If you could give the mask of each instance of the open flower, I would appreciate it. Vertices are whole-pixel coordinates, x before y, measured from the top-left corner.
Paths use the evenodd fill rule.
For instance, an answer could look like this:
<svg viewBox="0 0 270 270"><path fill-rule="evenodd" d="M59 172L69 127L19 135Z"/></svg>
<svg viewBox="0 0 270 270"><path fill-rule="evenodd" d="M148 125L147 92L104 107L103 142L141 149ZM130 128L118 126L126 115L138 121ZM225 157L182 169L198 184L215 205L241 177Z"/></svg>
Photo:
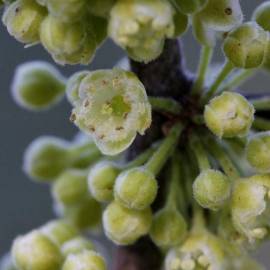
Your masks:
<svg viewBox="0 0 270 270"><path fill-rule="evenodd" d="M247 179L241 179L236 182L233 192L232 197L232 216L233 222L237 230L248 239L250 243L254 243L257 240L261 240L265 238L269 233L269 201L270 179L270 174L264 174L262 175L257 175L250 177Z"/></svg>
<svg viewBox="0 0 270 270"><path fill-rule="evenodd" d="M76 103L71 118L80 129L91 135L100 149L104 154L113 155L125 150L134 140L137 132L144 134L145 130L150 126L151 120L151 107L148 101L144 86L133 73L117 69L111 70L101 70L90 73L82 79L78 91L79 99Z"/></svg>
<svg viewBox="0 0 270 270"><path fill-rule="evenodd" d="M109 24L109 34L114 41L120 46L126 49L130 57L137 61L148 62L155 59L161 54L166 36L167 37L172 37L174 33L174 28L173 17L174 11L169 1L159 0L119 0L114 6L111 11L111 16Z"/></svg>
<svg viewBox="0 0 270 270"><path fill-rule="evenodd" d="M211 269L220 270L226 269L225 267L227 263L225 260L224 241L221 239L206 231L199 232L192 232L182 246L173 249L168 252L165 262L165 270L209 270Z"/></svg>

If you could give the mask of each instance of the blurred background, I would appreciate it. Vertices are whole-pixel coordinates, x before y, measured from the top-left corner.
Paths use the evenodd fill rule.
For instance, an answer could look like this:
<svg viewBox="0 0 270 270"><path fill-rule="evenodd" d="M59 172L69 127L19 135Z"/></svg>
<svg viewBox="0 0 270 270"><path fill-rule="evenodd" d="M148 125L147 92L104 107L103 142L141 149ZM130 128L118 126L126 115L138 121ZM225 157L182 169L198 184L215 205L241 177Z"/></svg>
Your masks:
<svg viewBox="0 0 270 270"><path fill-rule="evenodd" d="M35 113L29 112L18 107L13 101L10 92L10 86L15 68L18 64L32 60L44 60L54 63L50 57L41 46L36 46L24 49L22 45L9 36L2 23L0 26L0 215L0 256L9 250L12 240L16 235L24 233L34 228L39 226L54 217L52 209L51 199L48 187L45 185L33 183L24 175L21 168L23 152L25 148L32 140L38 136L46 134L59 136L70 140L76 134L77 130L69 121L69 116L71 108L65 99L51 110L39 113ZM93 62L87 69L110 68L123 57L123 52L110 41L108 41L99 49ZM199 47L192 37L191 33L189 32L183 36L184 42L183 48L186 58L186 66L192 71L196 70L196 66L199 55ZM241 88L246 91L251 90L261 92L270 92L270 74L266 74L260 73ZM242 1L242 5L246 20L250 19L250 15L256 6L265 1L261 0L254 1ZM254 255L266 266L270 266L270 259L268 255L268 250L267 245ZM68 76L78 70L84 69L87 67L79 66L70 66L66 67L58 66L58 67L64 75ZM222 61L221 55L217 54L215 60Z"/></svg>

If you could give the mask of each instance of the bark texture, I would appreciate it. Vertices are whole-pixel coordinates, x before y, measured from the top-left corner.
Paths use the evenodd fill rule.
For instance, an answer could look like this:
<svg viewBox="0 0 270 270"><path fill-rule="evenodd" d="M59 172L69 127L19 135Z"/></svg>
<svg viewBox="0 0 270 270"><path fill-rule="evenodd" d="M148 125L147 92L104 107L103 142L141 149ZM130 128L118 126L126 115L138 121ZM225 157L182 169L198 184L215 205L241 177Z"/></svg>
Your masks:
<svg viewBox="0 0 270 270"><path fill-rule="evenodd" d="M147 64L140 63L130 60L131 67L132 71L136 74L146 87L147 94L150 96L156 96L171 97L182 103L185 103L185 96L190 91L192 83L191 77L185 73L184 64L184 60L182 56L179 42L176 40L167 40L162 55L157 59ZM144 237L131 246L123 247L117 247L114 258L113 270L161 270L163 258L159 250L148 237ZM144 136L138 136L132 146L130 147L127 158L132 159L148 147L155 141L163 136L162 129L163 125L169 120L168 116L155 113L153 113L153 119L152 124ZM158 177L159 185L159 193L153 207L154 211L161 207L163 199L163 192L165 183L162 171Z"/></svg>

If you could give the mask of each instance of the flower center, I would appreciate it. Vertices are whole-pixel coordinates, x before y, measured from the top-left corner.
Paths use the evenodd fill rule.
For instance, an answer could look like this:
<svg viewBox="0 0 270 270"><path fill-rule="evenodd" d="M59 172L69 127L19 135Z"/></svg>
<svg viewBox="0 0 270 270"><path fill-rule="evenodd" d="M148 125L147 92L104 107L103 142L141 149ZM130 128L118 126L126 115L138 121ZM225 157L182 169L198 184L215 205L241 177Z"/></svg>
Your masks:
<svg viewBox="0 0 270 270"><path fill-rule="evenodd" d="M105 114L114 116L123 117L130 112L131 109L130 104L127 103L122 95L117 95L112 98L111 101L106 102L102 107L102 113Z"/></svg>

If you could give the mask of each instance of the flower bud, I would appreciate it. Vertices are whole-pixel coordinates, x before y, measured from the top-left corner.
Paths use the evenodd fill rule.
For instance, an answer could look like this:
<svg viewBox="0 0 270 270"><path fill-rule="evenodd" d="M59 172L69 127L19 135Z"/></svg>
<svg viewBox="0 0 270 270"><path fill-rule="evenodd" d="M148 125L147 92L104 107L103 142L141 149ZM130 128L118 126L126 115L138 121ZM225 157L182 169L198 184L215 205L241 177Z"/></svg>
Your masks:
<svg viewBox="0 0 270 270"><path fill-rule="evenodd" d="M256 241L263 240L269 233L269 211L268 207L269 203L270 177L269 173L262 175L257 175L250 177L247 179L241 179L237 181L234 187L232 198L232 218L235 228L243 235L248 239L250 243L254 243Z"/></svg>
<svg viewBox="0 0 270 270"><path fill-rule="evenodd" d="M177 10L174 15L173 20L174 18L174 37L177 37L181 35L187 30L188 24L188 16L183 13L182 12Z"/></svg>
<svg viewBox="0 0 270 270"><path fill-rule="evenodd" d="M236 67L241 68L255 68L261 66L264 60L267 50L269 40L269 36L267 32L262 29L257 23L253 22L249 22L243 24L236 28L228 34L224 42L224 52L226 56Z"/></svg>
<svg viewBox="0 0 270 270"><path fill-rule="evenodd" d="M26 174L30 176L30 177L39 181L50 181L54 179L65 169L69 161L69 157L67 151L68 145L66 141L53 137L47 136L43 136L34 140L27 148L24 155L23 164L23 168Z"/></svg>
<svg viewBox="0 0 270 270"><path fill-rule="evenodd" d="M53 188L52 191L54 199L59 203L65 206L72 206L77 205L83 202L88 196L87 177L85 172L80 170L73 169L69 169L61 174L56 180L53 184Z"/></svg>
<svg viewBox="0 0 270 270"><path fill-rule="evenodd" d="M177 269L181 270L198 269L225 269L227 263L225 255L224 246L224 241L221 239L206 231L201 232L195 232L191 234L183 244L179 248L175 248L169 251L166 257L165 262L165 270L173 270Z"/></svg>
<svg viewBox="0 0 270 270"><path fill-rule="evenodd" d="M12 260L11 255L9 252L8 254L7 254L0 259L0 270L17 270Z"/></svg>
<svg viewBox="0 0 270 270"><path fill-rule="evenodd" d="M270 23L269 19L270 13L270 1L266 1L257 7L253 14L253 20L255 20L264 30L268 32L268 36L269 35L270 29ZM265 56L263 66L265 69L270 70L270 42L269 40L267 47Z"/></svg>
<svg viewBox="0 0 270 270"><path fill-rule="evenodd" d="M231 183L227 176L220 172L220 171L209 169L201 172L199 176L195 180L193 186L193 193L196 200L203 208L207 208L213 210L217 210L221 209L228 200L230 196L231 190Z"/></svg>
<svg viewBox="0 0 270 270"><path fill-rule="evenodd" d="M87 28L88 26L83 22L67 23L63 22L49 14L43 22L40 29L40 38L43 45L47 50L51 54L55 61L61 64L88 64L91 60L95 52L97 44L95 38L91 32Z"/></svg>
<svg viewBox="0 0 270 270"><path fill-rule="evenodd" d="M174 3L175 3L177 8L178 8L185 14L190 14L199 11L207 2L207 0L175 0Z"/></svg>
<svg viewBox="0 0 270 270"><path fill-rule="evenodd" d="M9 33L13 36L19 41L23 43L31 43L29 44L35 43L39 41L39 31L41 23L45 17L47 12L45 8L37 4L35 0L17 0L7 7L4 13L3 18L3 22L6 26Z"/></svg>
<svg viewBox="0 0 270 270"><path fill-rule="evenodd" d="M66 87L66 93L68 101L74 106L75 106L77 101L78 103L80 99L79 96L79 89L81 82L90 72L88 71L80 71L75 73L68 79Z"/></svg>
<svg viewBox="0 0 270 270"><path fill-rule="evenodd" d="M83 230L98 229L96 228L100 225L101 217L101 205L96 201L92 198L90 197L82 203L76 206L72 207L63 207L62 211L63 213L62 214L67 221L68 221L79 230Z"/></svg>
<svg viewBox="0 0 270 270"><path fill-rule="evenodd" d="M46 4L48 8L50 14L51 14L58 19L65 22L72 22L80 20L83 15L84 15L86 2L83 0L46 0Z"/></svg>
<svg viewBox="0 0 270 270"><path fill-rule="evenodd" d="M203 8L198 14L202 19L204 23L210 28L216 31L230 31L234 27L240 24L243 19L243 15L239 1L240 0L208 0Z"/></svg>
<svg viewBox="0 0 270 270"><path fill-rule="evenodd" d="M270 1L265 1L256 8L253 14L253 20L257 22L264 30L270 32L270 23L269 19L270 15Z"/></svg>
<svg viewBox="0 0 270 270"><path fill-rule="evenodd" d="M105 261L102 256L95 252L94 251L84 250L83 252L75 254L70 254L66 259L63 265L62 270L79 270L77 269L84 270L106 270L106 266Z"/></svg>
<svg viewBox="0 0 270 270"><path fill-rule="evenodd" d="M251 166L259 172L270 172L270 132L260 132L251 137L248 142L246 150L246 156L248 161Z"/></svg>
<svg viewBox="0 0 270 270"><path fill-rule="evenodd" d="M22 64L17 67L14 77L12 85L12 91L13 97L17 104L27 109L32 110L39 110L46 109L52 106L58 102L63 97L64 91L64 79L57 69L50 64L45 62L37 61Z"/></svg>
<svg viewBox="0 0 270 270"><path fill-rule="evenodd" d="M103 1L97 0L88 0L88 9L90 13L96 16L98 16L107 18L109 14L111 9L115 3L117 1L115 0L101 0Z"/></svg>
<svg viewBox="0 0 270 270"><path fill-rule="evenodd" d="M152 216L150 208L140 211L129 209L124 207L116 202L112 202L105 210L103 213L103 226L106 236L110 239L115 243L121 245L128 245L132 244L140 238L148 233L150 229L152 220Z"/></svg>
<svg viewBox="0 0 270 270"><path fill-rule="evenodd" d="M40 231L59 247L61 247L64 243L78 235L78 232L75 227L74 227L68 223L62 220L57 220L49 222L40 228Z"/></svg>
<svg viewBox="0 0 270 270"><path fill-rule="evenodd" d="M107 161L102 161L100 162L95 164L90 170L88 177L88 186L90 191L92 195L97 201L102 202L110 202L113 198L113 190L116 179L120 172L120 169L115 163Z"/></svg>
<svg viewBox="0 0 270 270"><path fill-rule="evenodd" d="M266 55L264 61L263 66L266 70L270 71L270 40L268 43Z"/></svg>
<svg viewBox="0 0 270 270"><path fill-rule="evenodd" d="M143 85L133 73L117 69L111 70L101 70L92 72L81 81L78 92L79 92L80 101L76 102L71 118L80 129L92 136L102 153L106 155L114 155L119 153L126 149L134 140L137 132L144 134L145 130L150 126L151 120L151 108Z"/></svg>
<svg viewBox="0 0 270 270"><path fill-rule="evenodd" d="M174 11L172 6L168 1L160 0L129 0L131 1L121 0L116 2L111 11L108 31L110 36L118 45L127 50L128 55L134 60L147 63L158 57L162 53L165 38L172 37L174 32L173 15Z"/></svg>
<svg viewBox="0 0 270 270"><path fill-rule="evenodd" d="M66 257L70 254L75 254L83 252L85 250L94 250L94 246L92 242L89 240L79 236L77 237L72 239L64 243L62 247L61 246L61 251L64 257Z"/></svg>
<svg viewBox="0 0 270 270"><path fill-rule="evenodd" d="M152 226L150 231L150 235L154 243L159 246L167 248L179 245L183 240L186 235L187 229L187 223L183 217L176 209L164 208L156 213L153 219Z"/></svg>
<svg viewBox="0 0 270 270"><path fill-rule="evenodd" d="M143 167L135 167L137 168L130 169L123 172L117 177L114 189L114 195L117 200L124 206L128 208L138 210L142 210L148 208L153 202L156 197L158 188L157 182L154 175Z"/></svg>
<svg viewBox="0 0 270 270"><path fill-rule="evenodd" d="M211 100L209 104L205 106L204 115L205 122L208 128L217 136L221 138L223 137L227 138L239 136L245 136L249 131L254 119L254 113L255 111L253 105L249 103L247 99L241 95L237 93L227 92L223 92L221 95L216 97Z"/></svg>
<svg viewBox="0 0 270 270"><path fill-rule="evenodd" d="M15 263L16 268L23 270L59 270L61 266L62 261L62 257L60 252L58 248L51 240L41 233L37 231L33 231L25 235L16 238L13 244L12 249L12 257Z"/></svg>

